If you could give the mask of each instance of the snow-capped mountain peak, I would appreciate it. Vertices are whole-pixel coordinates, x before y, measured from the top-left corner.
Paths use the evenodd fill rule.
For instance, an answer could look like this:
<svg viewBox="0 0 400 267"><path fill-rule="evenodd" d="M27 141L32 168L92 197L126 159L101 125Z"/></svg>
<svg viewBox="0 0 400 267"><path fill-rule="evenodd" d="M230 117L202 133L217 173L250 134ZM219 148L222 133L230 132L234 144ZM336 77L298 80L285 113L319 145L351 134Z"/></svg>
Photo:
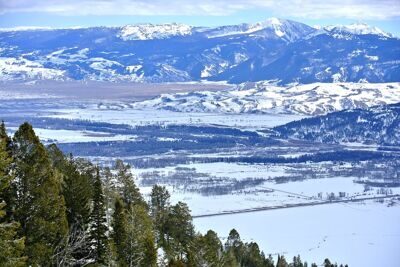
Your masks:
<svg viewBox="0 0 400 267"><path fill-rule="evenodd" d="M366 34L378 35L384 37L391 38L394 36L393 35L382 30L377 27L368 25L369 24L363 23L352 23L354 24L346 25L336 25L328 26L324 27L325 30L329 32L338 33L348 33L358 35L368 35Z"/></svg>
<svg viewBox="0 0 400 267"><path fill-rule="evenodd" d="M167 24L160 24L156 25L152 24L143 24L127 25L121 28L119 35L120 38L124 40L144 40L161 39L165 39L173 37L191 35L193 27L188 25L175 23L171 23Z"/></svg>
<svg viewBox="0 0 400 267"><path fill-rule="evenodd" d="M272 17L260 22L228 26L224 26L212 29L205 30L207 36L210 38L223 37L237 35L253 35L261 37L270 37L281 38L286 41L291 42L300 38L314 31L314 29L304 24L288 20L276 18Z"/></svg>

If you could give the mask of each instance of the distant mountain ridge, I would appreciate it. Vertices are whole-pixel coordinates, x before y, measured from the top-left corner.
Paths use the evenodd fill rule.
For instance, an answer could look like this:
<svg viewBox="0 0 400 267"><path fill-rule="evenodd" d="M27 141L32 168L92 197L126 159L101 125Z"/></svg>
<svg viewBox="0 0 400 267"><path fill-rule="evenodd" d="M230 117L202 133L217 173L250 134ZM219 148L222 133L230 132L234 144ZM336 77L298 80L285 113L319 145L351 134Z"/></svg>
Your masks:
<svg viewBox="0 0 400 267"><path fill-rule="evenodd" d="M346 109L362 108L366 108L377 105L391 104L400 102L400 83L373 84L365 83L317 83L305 85L278 86L264 82L248 83L239 85L236 89L219 91L206 91L186 93L168 94L164 94L153 99L140 102L135 102L124 106L120 104L115 106L111 104L103 104L102 108L113 108L156 109L169 110L181 112L239 113L275 113L284 114L319 115L325 114Z"/></svg>
<svg viewBox="0 0 400 267"><path fill-rule="evenodd" d="M213 81L227 81L231 83L239 83L251 81L274 80L282 84L324 82L400 82L400 39L375 27L362 24L331 26L318 29L296 21L272 18L259 23L231 25L212 28L198 27L175 23L155 25L151 24L140 24L117 27L103 27L63 29L31 28L0 29L0 80L92 80L146 82L173 82L206 80Z"/></svg>

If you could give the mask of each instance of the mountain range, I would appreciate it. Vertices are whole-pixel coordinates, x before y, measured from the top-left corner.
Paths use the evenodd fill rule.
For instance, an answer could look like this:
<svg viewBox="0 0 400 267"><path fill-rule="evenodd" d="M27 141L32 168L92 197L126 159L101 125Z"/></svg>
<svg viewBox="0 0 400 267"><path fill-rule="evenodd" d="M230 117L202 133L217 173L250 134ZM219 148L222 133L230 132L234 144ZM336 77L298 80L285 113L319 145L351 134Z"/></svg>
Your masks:
<svg viewBox="0 0 400 267"><path fill-rule="evenodd" d="M280 84L325 82L400 82L400 39L375 27L364 24L341 25L324 27L312 27L305 24L289 20L272 18L259 23L234 25L217 27L195 27L176 23L156 25L150 24L140 24L115 27L72 28L67 29L27 28L0 29L0 81L27 80L90 80L113 81L152 82L213 81L225 81L233 83L253 82L267 80Z"/></svg>

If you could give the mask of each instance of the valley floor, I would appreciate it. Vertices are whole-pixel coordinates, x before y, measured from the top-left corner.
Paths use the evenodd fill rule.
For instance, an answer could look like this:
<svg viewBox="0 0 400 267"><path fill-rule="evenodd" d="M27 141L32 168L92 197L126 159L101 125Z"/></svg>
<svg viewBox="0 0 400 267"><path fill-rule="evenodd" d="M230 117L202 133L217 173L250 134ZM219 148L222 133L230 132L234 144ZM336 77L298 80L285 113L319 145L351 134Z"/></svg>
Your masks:
<svg viewBox="0 0 400 267"><path fill-rule="evenodd" d="M203 113L180 113L169 111L131 109L124 101L111 107L91 101L69 100L65 103L65 98L47 98L43 94L30 98L23 92L18 97L0 98L0 119L4 119L12 133L24 121L31 122L40 138L47 143L56 142L65 152L88 158L102 165L109 165L118 157L131 164L141 190L146 195L156 183L165 185L171 193L173 202L183 201L188 203L194 217L215 213L226 213L237 210L294 205L299 207L199 218L194 219L195 227L203 233L212 228L222 237L226 237L232 228L236 228L245 242L256 241L265 253L274 255L281 254L290 259L299 253L303 259L320 263L327 257L350 266L395 266L400 260L400 226L400 198L396 197L348 203L341 202L349 199L378 198L400 194L400 187L387 187L386 178L397 171L399 166L399 152L390 147L388 151L377 146L316 144L271 138L268 131L272 127L302 118L296 115L250 114L234 115ZM295 160L307 155L333 152L374 155L370 160L321 160L317 157L301 161ZM340 202L313 206L301 206L331 200ZM389 157L379 157L382 149Z"/></svg>
<svg viewBox="0 0 400 267"><path fill-rule="evenodd" d="M256 241L266 253L286 255L284 257L291 258L299 253L303 259L310 259L322 263L324 259L328 257L340 262L346 263L350 266L397 266L400 259L399 251L400 247L400 228L397 224L400 220L400 205L390 207L386 204L370 201L359 203L344 203L319 206L292 208L294 209L274 210L213 217L198 218L194 220L196 226L203 234L209 229L214 229L222 237L226 237L230 230L234 227L245 241Z"/></svg>

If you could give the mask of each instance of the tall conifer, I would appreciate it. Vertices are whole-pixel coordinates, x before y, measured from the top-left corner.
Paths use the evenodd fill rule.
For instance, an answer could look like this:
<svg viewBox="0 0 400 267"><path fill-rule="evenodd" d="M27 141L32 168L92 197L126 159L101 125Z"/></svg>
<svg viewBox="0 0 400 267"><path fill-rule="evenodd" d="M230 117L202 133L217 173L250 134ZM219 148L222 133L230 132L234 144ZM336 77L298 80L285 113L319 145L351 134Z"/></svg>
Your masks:
<svg viewBox="0 0 400 267"><path fill-rule="evenodd" d="M61 192L61 182L59 176L52 166L47 152L44 146L40 143L39 139L35 134L32 128L28 123L23 123L14 136L13 149L15 161L15 171L16 177L13 185L15 188L16 209L15 216L21 224L23 233L26 237L26 253L29 258L29 264L34 265L48 265L55 251L55 248L66 238L68 231L65 202Z"/></svg>

